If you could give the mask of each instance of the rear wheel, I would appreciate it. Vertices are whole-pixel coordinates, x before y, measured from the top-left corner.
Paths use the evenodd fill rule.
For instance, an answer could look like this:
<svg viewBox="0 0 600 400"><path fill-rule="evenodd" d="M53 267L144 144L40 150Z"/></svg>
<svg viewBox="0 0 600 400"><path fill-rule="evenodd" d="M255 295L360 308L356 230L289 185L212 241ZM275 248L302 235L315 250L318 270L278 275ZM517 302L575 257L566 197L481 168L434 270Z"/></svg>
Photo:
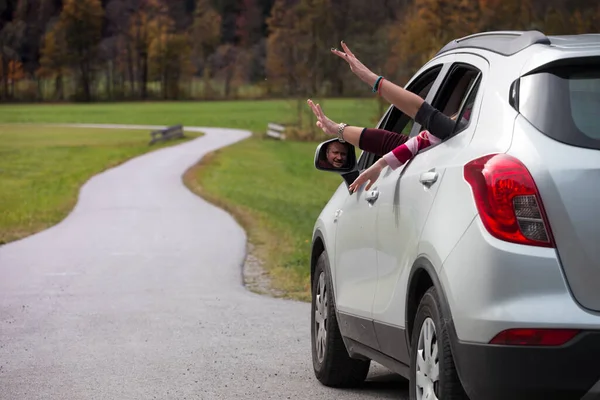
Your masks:
<svg viewBox="0 0 600 400"><path fill-rule="evenodd" d="M443 322L443 314L436 288L432 286L422 298L417 311L411 342L410 400L439 400L443 399L462 400L469 400L459 379L453 359L447 327Z"/></svg>
<svg viewBox="0 0 600 400"><path fill-rule="evenodd" d="M327 253L324 251L319 257L315 271L312 289L311 341L313 366L316 377L324 385L334 387L351 387L361 384L365 379L368 373L370 365L370 360L360 360L350 358L343 341L337 322L331 280L329 274Z"/></svg>

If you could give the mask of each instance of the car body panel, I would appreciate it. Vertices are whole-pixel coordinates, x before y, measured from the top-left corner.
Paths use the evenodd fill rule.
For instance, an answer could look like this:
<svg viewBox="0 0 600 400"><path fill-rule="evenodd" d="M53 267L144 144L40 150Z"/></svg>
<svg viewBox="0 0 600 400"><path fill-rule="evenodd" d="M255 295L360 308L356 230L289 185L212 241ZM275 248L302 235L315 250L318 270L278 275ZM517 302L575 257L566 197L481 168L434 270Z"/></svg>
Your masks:
<svg viewBox="0 0 600 400"><path fill-rule="evenodd" d="M371 307L376 293L381 293L381 288L378 288L379 275L378 270L379 263L377 245L378 217L378 210L381 200L377 200L372 204L366 201L365 185L356 192L349 196L342 207L337 229L336 246L336 268L339 278L345 280L343 284L336 287L336 301L341 312L368 319L373 318ZM386 173L385 171L367 192L379 191L379 186L384 182L389 182L389 174L396 176L396 182L401 170L391 171L388 167ZM433 67L453 60L453 56L446 56L441 60L426 65L414 76L417 76ZM441 82L442 74L436 80L434 86ZM413 77L406 86L410 87L414 80ZM386 120L385 116L381 121L381 125ZM381 197L388 192L380 193Z"/></svg>
<svg viewBox="0 0 600 400"><path fill-rule="evenodd" d="M438 145L420 153L404 166L401 174L397 171L392 172L389 177L383 180L377 220L379 284L373 306L373 317L388 324L404 327L405 323L406 295L406 286L411 266L420 254L423 254L422 248L424 229L440 187L445 184L447 167L460 168L454 161L469 144L477 126L478 114L483 97L478 94L469 124L462 132ZM446 247L448 251L454 246L474 216L473 211L465 215L460 213L454 214L462 219L463 228L449 231L442 226L441 231L429 233L425 236L425 241L435 240L431 247L438 249ZM476 67L482 73L480 86L487 85L489 65L484 59L478 56L464 54L459 62ZM437 179L430 187L421 182L422 175L429 172L437 173ZM442 264L434 257L432 261L438 268ZM451 182L448 192L452 193L456 191ZM443 235L444 230L453 233ZM463 193L469 187L462 187ZM434 252L427 255L434 256Z"/></svg>
<svg viewBox="0 0 600 400"><path fill-rule="evenodd" d="M520 75L525 75L538 68L547 64L561 59L594 56L598 56L600 52L600 34L598 35L581 35L584 36L589 36L589 41L582 42L578 44L568 45L562 43L564 40L559 37L552 37L556 43L552 46L544 46L540 45L532 46L532 48L523 54L529 55L520 72ZM531 56L532 52L536 56Z"/></svg>
<svg viewBox="0 0 600 400"><path fill-rule="evenodd" d="M377 259L375 250L376 232L376 209L365 200L365 193L361 190L351 196L347 196L340 210L341 214L338 219L336 230L335 261L336 279L336 304L339 311L365 318L371 318L371 307L377 284Z"/></svg>
<svg viewBox="0 0 600 400"><path fill-rule="evenodd" d="M337 223L334 217L338 209L341 209L343 202L348 192L347 187L344 182L338 186L338 187L322 210L314 225L313 232L313 244L318 237L321 238L325 249L330 250L327 252L331 271L330 271L334 288L334 294L336 288L337 278L335 266L335 251L334 253L337 227Z"/></svg>
<svg viewBox="0 0 600 400"><path fill-rule="evenodd" d="M575 298L584 307L594 310L600 310L600 213L598 206L600 199L600 150L589 149L566 145L544 135L535 128L524 118L520 116L517 120L514 139L509 153L522 161L532 174L537 186L550 223L550 227L556 243L561 264Z"/></svg>
<svg viewBox="0 0 600 400"><path fill-rule="evenodd" d="M530 327L595 329L600 329L600 314L584 310L575 303L569 291L554 249L513 244L502 241L490 235L479 218L475 218L459 242L445 262L439 275L446 294L459 340L466 342L487 343L502 330L513 328Z"/></svg>
<svg viewBox="0 0 600 400"><path fill-rule="evenodd" d="M435 201L431 209L427 224L420 239L418 254L426 254L438 270L471 222L477 215L477 211L470 187L464 179L463 166L472 160L487 154L507 152L512 142L514 121L518 114L514 109L507 104L505 99L501 97L502 93L493 87L493 83L501 82L498 76L500 72L496 69L491 68L488 72L488 85L483 84L477 103L479 109L475 108L474 118L466 131L461 133L444 144L452 144L453 150L453 156L446 161L445 176ZM436 151L436 147L420 155L412 161L418 163L418 159ZM453 140L469 140L469 143L452 143ZM504 84L510 87L510 80L505 78ZM447 211L451 206L451 212Z"/></svg>

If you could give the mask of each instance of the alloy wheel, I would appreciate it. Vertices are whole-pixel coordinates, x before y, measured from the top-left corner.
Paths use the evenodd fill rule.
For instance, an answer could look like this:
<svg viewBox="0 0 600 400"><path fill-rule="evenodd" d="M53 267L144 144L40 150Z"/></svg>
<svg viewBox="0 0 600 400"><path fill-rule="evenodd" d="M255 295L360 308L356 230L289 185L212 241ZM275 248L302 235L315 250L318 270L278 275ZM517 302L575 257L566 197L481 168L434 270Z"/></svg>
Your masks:
<svg viewBox="0 0 600 400"><path fill-rule="evenodd" d="M321 272L316 290L315 309L315 325L314 327L316 335L315 344L319 363L322 363L326 352L327 326L327 319L328 301L326 280L324 272Z"/></svg>
<svg viewBox="0 0 600 400"><path fill-rule="evenodd" d="M418 341L416 359L416 377L415 381L416 389L416 396L417 400L438 400L439 372L438 343L434 321L430 318L426 318L422 325Z"/></svg>

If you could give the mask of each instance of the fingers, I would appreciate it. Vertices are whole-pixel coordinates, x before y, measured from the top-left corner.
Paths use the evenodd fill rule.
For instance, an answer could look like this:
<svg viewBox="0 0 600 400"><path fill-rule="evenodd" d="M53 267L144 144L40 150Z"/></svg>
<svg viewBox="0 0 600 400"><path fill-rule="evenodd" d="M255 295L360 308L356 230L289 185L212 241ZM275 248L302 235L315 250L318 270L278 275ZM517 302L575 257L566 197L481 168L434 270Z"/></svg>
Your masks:
<svg viewBox="0 0 600 400"><path fill-rule="evenodd" d="M317 118L320 118L320 114L319 110L317 106L313 104L312 107L311 106L313 112Z"/></svg>
<svg viewBox="0 0 600 400"><path fill-rule="evenodd" d="M321 117L320 116L319 109L317 109L317 106L309 99L307 102L311 108L311 109L317 118Z"/></svg>
<svg viewBox="0 0 600 400"><path fill-rule="evenodd" d="M349 61L348 60L347 54L343 52L333 48L331 50L332 53L345 60L345 61Z"/></svg>
<svg viewBox="0 0 600 400"><path fill-rule="evenodd" d="M359 190L359 188L365 183L361 181L363 180L357 180L356 182L355 180L354 186L352 188L352 192L355 193Z"/></svg>
<svg viewBox="0 0 600 400"><path fill-rule="evenodd" d="M363 184L368 183L365 187L365 191L370 189L375 182L379 178L379 173L370 169L368 169L361 173L356 179L349 187L352 193L355 193Z"/></svg>
<svg viewBox="0 0 600 400"><path fill-rule="evenodd" d="M323 112L321 107L320 104L317 104L316 107L320 116L320 117L325 118L325 116L324 112Z"/></svg>
<svg viewBox="0 0 600 400"><path fill-rule="evenodd" d="M324 121L328 120L327 119L319 104L314 105L313 103L312 108L313 112L318 119Z"/></svg>
<svg viewBox="0 0 600 400"><path fill-rule="evenodd" d="M344 41L341 41L341 45L345 52L349 55L353 57L354 57L354 55L345 43Z"/></svg>
<svg viewBox="0 0 600 400"><path fill-rule="evenodd" d="M311 100L311 107L312 107L315 114L318 118L326 119L324 112L323 112L321 107L320 104L316 104L316 106Z"/></svg>
<svg viewBox="0 0 600 400"><path fill-rule="evenodd" d="M356 191L353 189L356 187L356 183L357 185L359 178L360 180L360 174L359 177L356 178L355 181L352 182L349 186L349 190L352 192Z"/></svg>
<svg viewBox="0 0 600 400"><path fill-rule="evenodd" d="M319 117L316 123L316 126L322 130L325 134L330 135L334 135L335 133L329 128L326 125Z"/></svg>
<svg viewBox="0 0 600 400"><path fill-rule="evenodd" d="M308 99L307 102L317 117L322 117L324 118L325 116L319 104L317 104L315 105L313 101L310 99Z"/></svg>
<svg viewBox="0 0 600 400"><path fill-rule="evenodd" d="M354 194L366 180L367 179L364 174L361 174L349 187L349 188Z"/></svg>

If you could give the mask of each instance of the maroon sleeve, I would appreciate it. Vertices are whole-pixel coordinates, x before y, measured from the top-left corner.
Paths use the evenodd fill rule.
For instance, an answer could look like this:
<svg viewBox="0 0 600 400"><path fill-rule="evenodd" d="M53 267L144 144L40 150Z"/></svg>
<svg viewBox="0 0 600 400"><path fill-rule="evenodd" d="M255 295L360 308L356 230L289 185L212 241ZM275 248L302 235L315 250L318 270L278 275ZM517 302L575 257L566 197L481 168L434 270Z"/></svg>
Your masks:
<svg viewBox="0 0 600 400"><path fill-rule="evenodd" d="M373 153L377 155L382 156L404 143L408 140L408 136L394 132L379 129L365 128L362 132L359 141L359 148L370 153Z"/></svg>

